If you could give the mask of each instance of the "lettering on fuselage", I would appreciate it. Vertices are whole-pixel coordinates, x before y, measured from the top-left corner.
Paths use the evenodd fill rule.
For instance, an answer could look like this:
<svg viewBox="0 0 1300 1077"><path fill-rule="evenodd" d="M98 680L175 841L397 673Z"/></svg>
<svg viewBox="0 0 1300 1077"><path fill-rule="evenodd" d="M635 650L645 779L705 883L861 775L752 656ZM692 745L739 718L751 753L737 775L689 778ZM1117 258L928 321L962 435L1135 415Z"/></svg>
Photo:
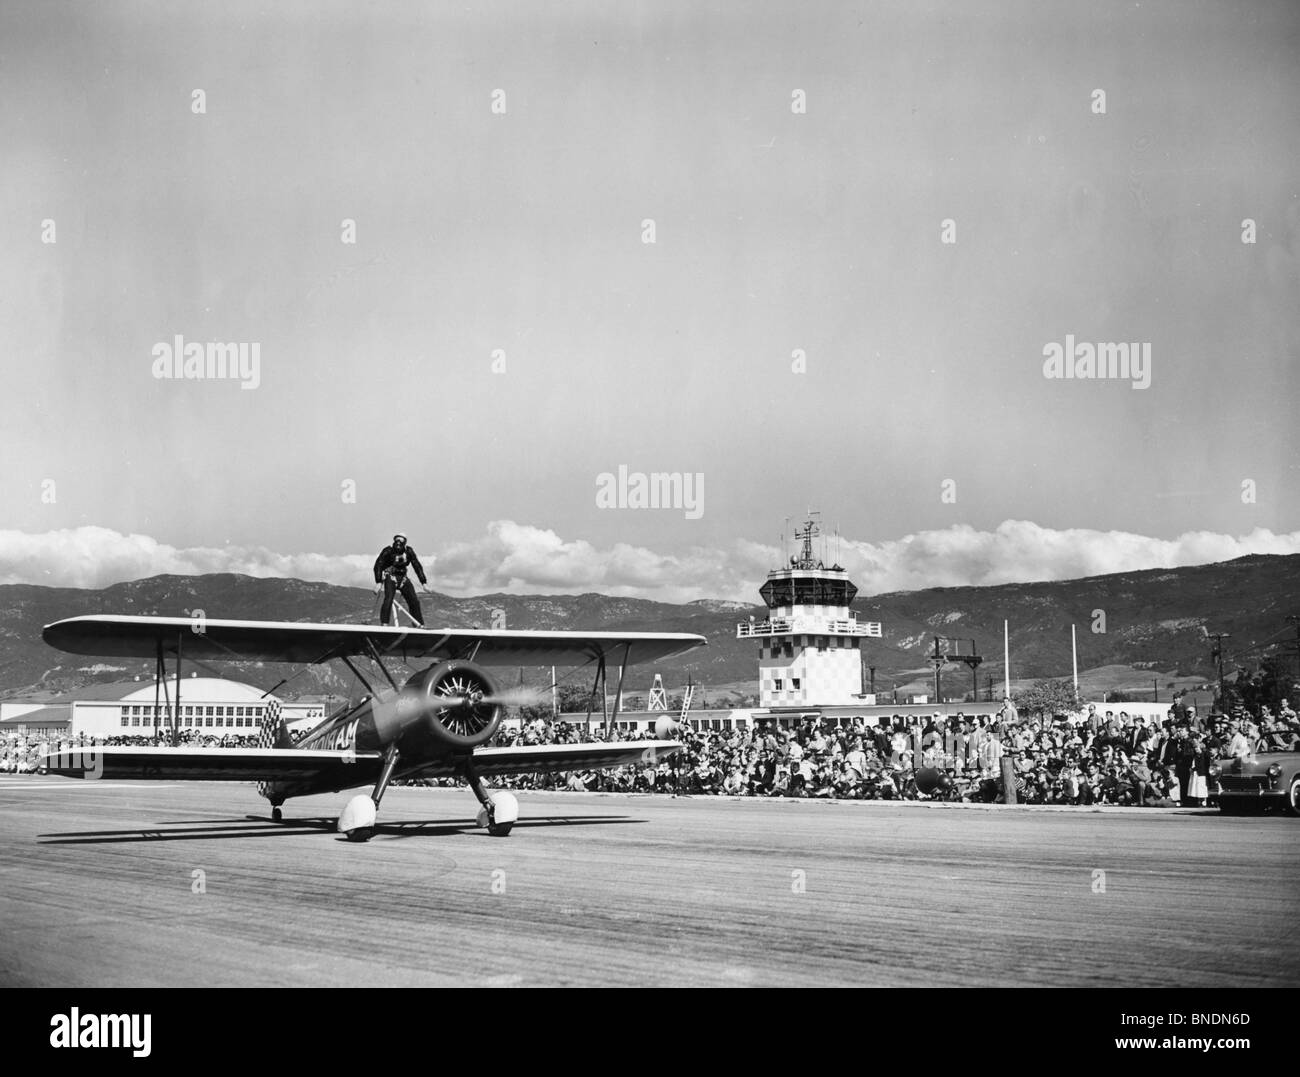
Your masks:
<svg viewBox="0 0 1300 1077"><path fill-rule="evenodd" d="M307 746L313 749L328 750L349 750L354 748L359 719L352 719L325 733L320 740Z"/></svg>

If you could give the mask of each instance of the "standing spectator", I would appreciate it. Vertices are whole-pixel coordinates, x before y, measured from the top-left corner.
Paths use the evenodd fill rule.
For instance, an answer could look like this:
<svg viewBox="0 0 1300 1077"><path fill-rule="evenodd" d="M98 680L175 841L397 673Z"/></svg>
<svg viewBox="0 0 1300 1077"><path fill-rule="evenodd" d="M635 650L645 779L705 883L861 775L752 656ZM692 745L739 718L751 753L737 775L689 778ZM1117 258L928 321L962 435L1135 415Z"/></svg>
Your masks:
<svg viewBox="0 0 1300 1077"><path fill-rule="evenodd" d="M1210 751L1202 734L1198 733L1191 738L1193 754L1192 767L1189 773L1190 784L1189 795L1184 801L1194 806L1203 806L1209 795L1208 781L1209 767L1212 759Z"/></svg>
<svg viewBox="0 0 1300 1077"><path fill-rule="evenodd" d="M854 740L852 749L846 754L845 763L856 776L859 782L865 777L867 769L867 759L861 738L857 736Z"/></svg>
<svg viewBox="0 0 1300 1077"><path fill-rule="evenodd" d="M1174 771L1179 784L1180 802L1183 806L1191 806L1191 776L1195 767L1196 749L1191 739L1189 726L1180 726L1174 744Z"/></svg>
<svg viewBox="0 0 1300 1077"><path fill-rule="evenodd" d="M1084 722L1094 737L1101 728L1102 724L1101 717L1097 712L1095 703L1089 703L1087 713L1085 717Z"/></svg>

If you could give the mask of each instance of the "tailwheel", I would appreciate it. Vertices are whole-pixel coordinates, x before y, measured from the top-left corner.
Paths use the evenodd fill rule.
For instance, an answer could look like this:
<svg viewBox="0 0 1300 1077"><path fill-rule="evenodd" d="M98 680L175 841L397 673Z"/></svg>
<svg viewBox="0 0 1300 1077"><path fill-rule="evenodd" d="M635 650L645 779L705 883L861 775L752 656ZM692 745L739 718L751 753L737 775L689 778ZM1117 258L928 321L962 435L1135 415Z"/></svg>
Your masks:
<svg viewBox="0 0 1300 1077"><path fill-rule="evenodd" d="M282 810L278 805L272 808L272 820L277 823L282 822L283 818Z"/></svg>

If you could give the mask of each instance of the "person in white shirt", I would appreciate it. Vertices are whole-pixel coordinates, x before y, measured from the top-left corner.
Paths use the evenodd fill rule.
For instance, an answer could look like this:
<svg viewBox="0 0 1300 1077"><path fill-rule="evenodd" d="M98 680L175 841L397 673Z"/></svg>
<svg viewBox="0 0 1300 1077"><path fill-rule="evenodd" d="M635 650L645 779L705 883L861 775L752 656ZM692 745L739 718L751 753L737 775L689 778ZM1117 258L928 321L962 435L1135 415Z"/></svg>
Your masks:
<svg viewBox="0 0 1300 1077"><path fill-rule="evenodd" d="M981 744L979 754L981 766L996 775L998 771L1003 752L1002 744L996 736L988 736Z"/></svg>
<svg viewBox="0 0 1300 1077"><path fill-rule="evenodd" d="M1228 724L1229 739L1226 750L1228 756L1235 758L1245 758L1253 754L1253 748L1249 739L1241 729L1237 722L1233 721Z"/></svg>

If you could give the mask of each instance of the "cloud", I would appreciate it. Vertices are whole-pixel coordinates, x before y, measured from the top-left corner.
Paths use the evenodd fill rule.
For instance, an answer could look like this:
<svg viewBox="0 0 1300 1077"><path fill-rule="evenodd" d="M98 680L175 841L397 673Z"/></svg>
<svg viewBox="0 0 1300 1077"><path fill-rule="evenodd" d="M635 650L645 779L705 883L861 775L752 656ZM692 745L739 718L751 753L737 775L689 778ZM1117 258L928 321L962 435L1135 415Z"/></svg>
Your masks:
<svg viewBox="0 0 1300 1077"><path fill-rule="evenodd" d="M1300 532L1279 535L1261 528L1241 537L1192 531L1173 539L1160 539L1126 532L1044 528L1031 522L1007 520L991 532L960 525L873 543L841 538L833 550L864 595L929 587L1049 581L1152 568L1171 568L1228 560L1249 554L1300 554ZM458 596L500 591L521 594L602 592L609 595L683 602L706 597L758 602L757 587L783 557L776 547L741 539L722 547L695 547L673 555L623 543L601 548L583 540L564 539L554 531L504 520L490 522L482 539L452 544L424 557L434 588ZM0 582L90 588L161 574L239 573L262 577L288 577L354 586L369 586L374 555L286 554L254 546L176 548L148 537L93 526L38 534L0 530Z"/></svg>
<svg viewBox="0 0 1300 1077"><path fill-rule="evenodd" d="M1128 532L1045 528L1029 521L1006 520L991 532L961 525L919 533L876 544L842 540L840 559L862 591L869 594L941 586L985 585L1061 580L1145 569L1182 567L1224 561L1251 554L1300 554L1300 532L1279 535L1259 528L1241 538L1209 532L1189 532L1173 539L1160 539Z"/></svg>
<svg viewBox="0 0 1300 1077"><path fill-rule="evenodd" d="M163 574L185 575L227 572L266 577L279 576L364 587L371 578L372 555L281 554L262 547L240 546L177 548L140 534L125 534L102 527L85 526L39 534L0 529L0 584L23 583L95 589L116 583Z"/></svg>

